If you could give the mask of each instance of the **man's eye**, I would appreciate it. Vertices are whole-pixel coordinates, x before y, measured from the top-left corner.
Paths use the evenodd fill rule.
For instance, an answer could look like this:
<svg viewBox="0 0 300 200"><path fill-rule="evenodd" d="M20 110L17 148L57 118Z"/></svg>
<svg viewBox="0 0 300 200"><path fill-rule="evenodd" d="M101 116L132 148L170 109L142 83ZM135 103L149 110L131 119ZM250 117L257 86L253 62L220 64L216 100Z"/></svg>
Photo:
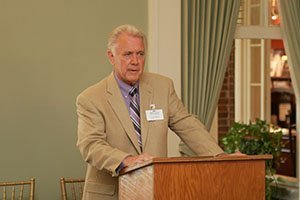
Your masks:
<svg viewBox="0 0 300 200"><path fill-rule="evenodd" d="M140 56L144 56L146 54L143 52L139 52L138 55Z"/></svg>
<svg viewBox="0 0 300 200"><path fill-rule="evenodd" d="M127 56L132 54L130 52L126 52L125 54L124 52L124 56Z"/></svg>

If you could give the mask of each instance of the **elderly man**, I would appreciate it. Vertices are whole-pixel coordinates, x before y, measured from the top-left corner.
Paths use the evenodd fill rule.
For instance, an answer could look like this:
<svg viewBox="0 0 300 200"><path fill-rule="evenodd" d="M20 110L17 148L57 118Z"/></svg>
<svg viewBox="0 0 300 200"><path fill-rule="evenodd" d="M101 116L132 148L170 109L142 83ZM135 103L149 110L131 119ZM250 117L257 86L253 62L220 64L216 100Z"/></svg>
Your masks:
<svg viewBox="0 0 300 200"><path fill-rule="evenodd" d="M147 42L144 33L132 25L123 25L116 28L109 37L107 55L109 60L113 67L113 72L104 79L82 92L77 99L78 127L78 140L77 145L84 159L88 164L83 199L118 199L118 175L121 169L150 159L154 157L167 157L167 139L168 127L172 130L198 155L214 155L222 154L223 150L219 147L200 121L191 115L184 106L176 94L172 80L166 77L156 74L144 72Z"/></svg>

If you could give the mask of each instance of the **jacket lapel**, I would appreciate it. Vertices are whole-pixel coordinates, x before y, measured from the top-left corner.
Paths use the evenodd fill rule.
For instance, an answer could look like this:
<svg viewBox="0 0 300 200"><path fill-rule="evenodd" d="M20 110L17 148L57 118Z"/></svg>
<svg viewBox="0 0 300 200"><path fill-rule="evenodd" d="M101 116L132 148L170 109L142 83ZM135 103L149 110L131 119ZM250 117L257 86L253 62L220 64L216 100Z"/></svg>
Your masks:
<svg viewBox="0 0 300 200"><path fill-rule="evenodd" d="M129 137L131 141L139 154L141 151L138 143L137 136L136 136L132 122L130 119L129 113L127 108L120 90L118 85L113 74L114 73L111 73L108 78L107 83L107 97L108 101L118 118L120 123L122 124L126 133Z"/></svg>
<svg viewBox="0 0 300 200"><path fill-rule="evenodd" d="M146 118L146 110L149 110L150 108L150 104L154 102L152 102L153 98L153 89L151 85L146 81L143 79L143 75L140 80L139 86L140 98L140 106L141 124L141 133L142 137L143 147L145 147L147 140L147 139L149 132L149 124Z"/></svg>

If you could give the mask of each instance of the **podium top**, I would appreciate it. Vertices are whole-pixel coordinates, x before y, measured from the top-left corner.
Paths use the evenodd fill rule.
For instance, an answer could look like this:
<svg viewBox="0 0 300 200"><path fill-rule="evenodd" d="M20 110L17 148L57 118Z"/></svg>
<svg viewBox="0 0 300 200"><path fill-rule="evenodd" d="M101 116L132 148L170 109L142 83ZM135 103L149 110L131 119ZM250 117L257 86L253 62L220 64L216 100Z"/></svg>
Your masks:
<svg viewBox="0 0 300 200"><path fill-rule="evenodd" d="M140 168L155 164L160 164L165 163L163 164L170 163L181 163L202 162L214 162L229 161L258 160L269 160L273 158L273 156L271 155L229 155L227 156L209 156L189 157L158 157L154 158L151 160L140 163L133 166L124 168L121 172L120 175L122 175Z"/></svg>

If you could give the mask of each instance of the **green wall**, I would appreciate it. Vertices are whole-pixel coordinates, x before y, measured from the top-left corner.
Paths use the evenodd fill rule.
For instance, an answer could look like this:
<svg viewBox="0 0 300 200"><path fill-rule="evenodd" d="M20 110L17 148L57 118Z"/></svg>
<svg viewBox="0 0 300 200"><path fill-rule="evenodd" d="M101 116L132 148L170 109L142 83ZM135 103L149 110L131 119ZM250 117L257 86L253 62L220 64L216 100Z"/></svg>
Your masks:
<svg viewBox="0 0 300 200"><path fill-rule="evenodd" d="M85 165L75 145L77 136L77 120L75 103L76 97L81 91L110 73L111 69L105 54L107 36L112 29L120 24L127 23L136 25L147 32L147 0L25 0L0 0L0 135L0 181L21 180L36 177L36 200L51 200L60 198L59 177L83 177L85 173Z"/></svg>

